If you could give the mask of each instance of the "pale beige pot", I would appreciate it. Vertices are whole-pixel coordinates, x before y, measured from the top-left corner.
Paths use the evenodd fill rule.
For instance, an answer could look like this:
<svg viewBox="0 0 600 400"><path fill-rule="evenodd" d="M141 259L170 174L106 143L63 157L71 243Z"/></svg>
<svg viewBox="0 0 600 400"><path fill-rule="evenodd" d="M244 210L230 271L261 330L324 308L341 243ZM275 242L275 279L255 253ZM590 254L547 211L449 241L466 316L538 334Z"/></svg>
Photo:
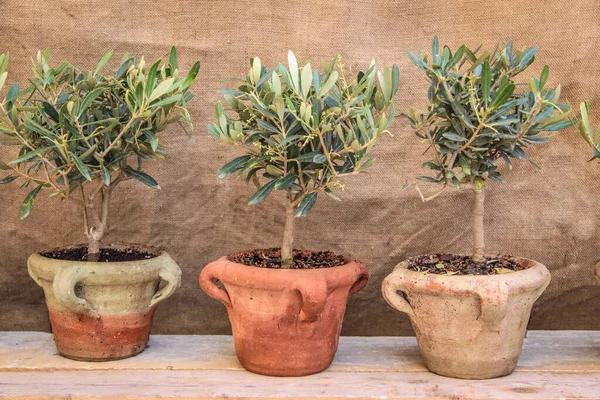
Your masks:
<svg viewBox="0 0 600 400"><path fill-rule="evenodd" d="M450 377L468 379L485 379L507 375L514 371L520 355L532 306L550 282L550 273L544 265L528 259L519 259L527 269L506 274L456 276L429 274L408 270L406 261L397 265L394 271L384 279L382 287L383 296L391 306L409 315L425 365L431 372Z"/></svg>
<svg viewBox="0 0 600 400"><path fill-rule="evenodd" d="M47 258L39 254L32 255L28 261L28 269L31 276L44 291L55 342L59 353L69 358L80 360L101 361L124 358L140 353L145 347L148 340L154 311L158 303L169 297L180 286L181 273L180 269L167 253L163 252L155 258L137 261L100 263L67 261Z"/></svg>

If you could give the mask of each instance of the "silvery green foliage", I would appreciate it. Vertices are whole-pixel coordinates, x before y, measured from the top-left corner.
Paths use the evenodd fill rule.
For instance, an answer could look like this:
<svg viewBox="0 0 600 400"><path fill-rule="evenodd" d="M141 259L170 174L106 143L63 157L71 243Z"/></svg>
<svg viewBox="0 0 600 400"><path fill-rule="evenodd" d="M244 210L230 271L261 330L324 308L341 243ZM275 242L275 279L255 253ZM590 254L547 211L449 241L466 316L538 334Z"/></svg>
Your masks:
<svg viewBox="0 0 600 400"><path fill-rule="evenodd" d="M600 125L594 132L591 127L589 115L590 113L590 101L586 101L580 104L581 118L579 122L579 130L585 141L592 147L593 151L593 159L600 158Z"/></svg>
<svg viewBox="0 0 600 400"><path fill-rule="evenodd" d="M544 67L539 78L533 77L518 83L517 78L533 63L538 47L514 51L512 41L491 51L471 50L462 44L454 53L446 45L440 53L437 35L433 40L431 60L427 55L419 56L409 51L409 58L423 73L430 83L428 94L430 104L426 112L417 115L413 110L406 115L418 137L428 142L433 158L422 165L435 171L433 176L421 176L420 180L459 187L464 184L471 184L477 189L485 188L488 180L503 182L497 161L502 160L508 167L512 167L511 159L525 159L535 163L526 152L528 145L548 142L551 134L572 125L570 105L558 103L561 90L559 85L555 88L547 88L549 66Z"/></svg>
<svg viewBox="0 0 600 400"><path fill-rule="evenodd" d="M219 170L218 175L222 178L229 174L246 175L246 182L253 181L259 190L249 199L249 204L260 203L275 189L287 192L289 200L296 209L295 216L305 216L315 203L318 193L322 192L337 200L332 190L341 185L338 178L364 171L375 162L370 153L378 137L387 130L394 117L393 99L399 84L399 71L396 65L378 72L373 61L366 73L360 72L354 81L347 79L341 57L337 56L330 65L324 65L324 72L314 71L310 62L300 68L291 50L288 55L288 67L281 64L269 71L257 57L251 60L251 70L237 89L221 91L236 116L232 118L226 114L220 101L216 107L217 122L208 126L210 133L225 143L242 146L247 154L234 159Z"/></svg>
<svg viewBox="0 0 600 400"><path fill-rule="evenodd" d="M115 74L103 75L101 71L111 58L112 52L106 54L93 71L82 71L66 61L55 69L49 62L49 51L38 53L33 65L33 75L28 86L23 89L16 83L10 87L5 98L0 103L0 132L4 137L1 143L19 147L18 157L7 163L0 163L0 169L7 172L0 183L8 183L19 178L23 182L21 187L30 190L21 208L21 218L25 218L31 213L36 196L45 188L50 189L50 197L73 198L74 191L83 185L99 189L115 185L121 180L133 178L153 188L159 188L158 183L142 170L142 161L163 158L164 152L157 134L170 124L181 121L192 127L186 104L192 96L190 88L196 77L201 63L196 62L186 76L179 77L176 50L172 48L168 62L157 61L148 68L143 57L139 59L125 56ZM0 81L5 82L7 57L1 56ZM84 202L78 192L75 196Z"/></svg>

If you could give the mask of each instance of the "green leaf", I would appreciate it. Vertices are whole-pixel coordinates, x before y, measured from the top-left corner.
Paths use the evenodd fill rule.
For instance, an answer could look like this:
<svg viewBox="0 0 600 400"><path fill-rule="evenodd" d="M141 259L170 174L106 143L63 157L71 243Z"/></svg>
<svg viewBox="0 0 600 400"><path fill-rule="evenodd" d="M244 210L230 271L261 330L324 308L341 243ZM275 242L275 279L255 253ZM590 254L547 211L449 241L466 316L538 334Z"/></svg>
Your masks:
<svg viewBox="0 0 600 400"><path fill-rule="evenodd" d="M20 219L22 220L28 217L31 213L33 209L34 205L35 199L40 191L44 185L40 185L30 192L26 197L21 206L20 213Z"/></svg>
<svg viewBox="0 0 600 400"><path fill-rule="evenodd" d="M0 162L0 170L7 170L11 169L10 167L1 161Z"/></svg>
<svg viewBox="0 0 600 400"><path fill-rule="evenodd" d="M229 174L233 173L244 166L252 157L251 155L245 155L236 158L223 166L217 172L217 176L221 179L225 178Z"/></svg>
<svg viewBox="0 0 600 400"><path fill-rule="evenodd" d="M437 56L439 52L439 40L437 34L435 34L433 39L432 42L432 54L433 56Z"/></svg>
<svg viewBox="0 0 600 400"><path fill-rule="evenodd" d="M312 73L311 64L309 63L308 62L302 70L301 80L302 94L306 99L308 95L312 84L313 75Z"/></svg>
<svg viewBox="0 0 600 400"><path fill-rule="evenodd" d="M78 112L78 116L80 116L87 110L91 103L93 101L103 93L106 89L107 88L100 86L102 87L98 87L93 90L88 92L84 97L79 107Z"/></svg>
<svg viewBox="0 0 600 400"><path fill-rule="evenodd" d="M173 46L170 51L169 59L169 63L171 71L171 74L178 68L177 55L176 47L174 46Z"/></svg>
<svg viewBox="0 0 600 400"><path fill-rule="evenodd" d="M46 114L55 122L59 122L59 114L57 110L49 103L43 100L42 105L43 109Z"/></svg>
<svg viewBox="0 0 600 400"><path fill-rule="evenodd" d="M293 85L296 92L300 91L299 90L299 73L297 61L295 56L291 49L288 53L288 60L289 70L292 82Z"/></svg>
<svg viewBox="0 0 600 400"><path fill-rule="evenodd" d="M19 92L19 84L18 82L14 84L9 88L9 89L6 96L6 101L7 103L12 102L14 102L18 96Z"/></svg>
<svg viewBox="0 0 600 400"><path fill-rule="evenodd" d="M295 212L295 217L302 217L307 215L308 213L312 208L316 202L318 193L314 191L314 193L309 194L302 199Z"/></svg>
<svg viewBox="0 0 600 400"><path fill-rule="evenodd" d="M126 167L123 171L129 176L133 177L145 185L150 187L154 189L160 189L160 187L154 178L147 174L141 171L136 170L129 167Z"/></svg>
<svg viewBox="0 0 600 400"><path fill-rule="evenodd" d="M423 59L412 52L408 50L408 55L410 60L420 69L424 70L428 70L433 73L433 70Z"/></svg>
<svg viewBox="0 0 600 400"><path fill-rule="evenodd" d="M91 181L92 181L90 174L87 168L83 162L74 154L74 153L70 152L69 153L75 165L78 170L86 180Z"/></svg>
<svg viewBox="0 0 600 400"><path fill-rule="evenodd" d="M442 134L443 137L454 141L466 142L468 139L457 134L451 132L447 132Z"/></svg>
<svg viewBox="0 0 600 400"><path fill-rule="evenodd" d="M292 186L296 180L297 179L297 175L293 173L289 173L284 177L278 180L276 184L275 185L275 189L277 190L281 190L286 189Z"/></svg>
<svg viewBox="0 0 600 400"><path fill-rule="evenodd" d="M196 79L199 72L200 66L200 61L196 61L193 65L188 74L181 85L182 92L186 90L193 84Z"/></svg>
<svg viewBox="0 0 600 400"><path fill-rule="evenodd" d="M161 107L180 101L182 97L182 94L176 94L174 95L166 98L150 105L150 108L154 108Z"/></svg>
<svg viewBox="0 0 600 400"><path fill-rule="evenodd" d="M496 92L493 100L490 106L491 109L495 109L503 104L511 97L515 89L515 84L511 83L507 83L506 85L500 87L500 89Z"/></svg>
<svg viewBox="0 0 600 400"><path fill-rule="evenodd" d="M7 72L5 71L0 74L0 91L1 91L5 83L7 76Z"/></svg>
<svg viewBox="0 0 600 400"><path fill-rule="evenodd" d="M392 89L390 99L394 99L393 98L397 92L399 85L400 79L400 75L398 66L395 63L392 67Z"/></svg>
<svg viewBox="0 0 600 400"><path fill-rule="evenodd" d="M110 186L111 182L111 175L109 170L104 166L102 166L102 169L101 169L103 181L105 186Z"/></svg>
<svg viewBox="0 0 600 400"><path fill-rule="evenodd" d="M333 71L329 76L326 82L320 87L319 92L318 90L319 95L318 97L320 98L326 95L332 88L336 83L339 75L337 71Z"/></svg>
<svg viewBox="0 0 600 400"><path fill-rule="evenodd" d="M248 204L253 205L263 201L272 191L274 187L280 179L276 179L267 183L261 187L258 191L253 194L249 200Z"/></svg>
<svg viewBox="0 0 600 400"><path fill-rule="evenodd" d="M111 58L113 54L113 50L111 50L105 54L99 62L94 72L94 75L98 75L98 74L102 68L106 65Z"/></svg>
<svg viewBox="0 0 600 400"><path fill-rule="evenodd" d="M543 90L549 74L549 66L547 65L545 65L540 76L539 85L539 89L540 91Z"/></svg>
<svg viewBox="0 0 600 400"><path fill-rule="evenodd" d="M0 179L0 184L7 184L14 181L16 178L17 180L17 176L11 175L8 176L2 179Z"/></svg>
<svg viewBox="0 0 600 400"><path fill-rule="evenodd" d="M157 99L168 92L169 88L173 85L174 79L175 78L168 78L162 82L158 85L156 87L152 92L149 97L148 102L151 102Z"/></svg>
<svg viewBox="0 0 600 400"><path fill-rule="evenodd" d="M539 49L536 45L535 47L529 48L524 51L521 58L519 65L520 70L524 69L534 61L535 55Z"/></svg>
<svg viewBox="0 0 600 400"><path fill-rule="evenodd" d="M491 83L491 78L490 65L487 60L483 63L482 67L480 79L482 94L483 100L487 108L489 98Z"/></svg>
<svg viewBox="0 0 600 400"><path fill-rule="evenodd" d="M9 164L18 164L29 160L39 155L40 154L45 152L54 148L54 146L49 146L51 147L46 147L37 149L26 153L9 162Z"/></svg>

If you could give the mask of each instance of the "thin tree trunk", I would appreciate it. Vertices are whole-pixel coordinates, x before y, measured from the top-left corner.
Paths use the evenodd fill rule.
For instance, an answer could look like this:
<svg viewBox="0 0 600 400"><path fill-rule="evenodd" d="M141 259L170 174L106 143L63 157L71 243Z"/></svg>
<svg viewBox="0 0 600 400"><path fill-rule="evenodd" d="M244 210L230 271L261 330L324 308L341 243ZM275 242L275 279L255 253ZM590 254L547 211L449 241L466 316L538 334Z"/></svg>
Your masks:
<svg viewBox="0 0 600 400"><path fill-rule="evenodd" d="M102 207L100 213L96 212L95 207L93 203L94 199L89 199L89 207L86 207L86 215L93 214L93 225L89 227L87 235L88 239L88 261L93 262L97 262L100 260L101 246L101 241L104 235L108 230L108 223L111 188L105 186L101 189L102 197Z"/></svg>
<svg viewBox="0 0 600 400"><path fill-rule="evenodd" d="M473 211L473 253L472 257L475 262L482 262L485 260L484 227L483 223L484 211L484 189L475 189L475 199Z"/></svg>
<svg viewBox="0 0 600 400"><path fill-rule="evenodd" d="M283 240L281 250L282 268L289 268L293 266L293 236L294 216L295 208L291 200L289 198L286 204L286 216L284 232Z"/></svg>

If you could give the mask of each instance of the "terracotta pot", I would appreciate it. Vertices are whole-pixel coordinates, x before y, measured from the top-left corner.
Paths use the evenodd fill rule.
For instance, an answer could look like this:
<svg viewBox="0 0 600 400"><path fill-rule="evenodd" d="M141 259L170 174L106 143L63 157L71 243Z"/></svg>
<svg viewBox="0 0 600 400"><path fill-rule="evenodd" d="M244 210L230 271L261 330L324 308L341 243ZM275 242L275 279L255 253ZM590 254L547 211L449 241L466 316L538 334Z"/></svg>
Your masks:
<svg viewBox="0 0 600 400"><path fill-rule="evenodd" d="M148 341L154 311L157 304L172 295L180 284L181 271L168 254L164 252L158 256L149 260L104 263L67 261L48 258L38 254L32 255L27 262L30 275L44 291L55 341L59 354L76 360L103 361L130 357L143 351ZM159 288L162 279L167 283Z"/></svg>
<svg viewBox="0 0 600 400"><path fill-rule="evenodd" d="M205 267L200 275L200 285L207 294L225 305L231 322L236 353L241 364L248 370L265 375L280 376L300 376L320 372L330 365L336 352L348 296L359 291L368 283L368 273L364 265L354 260L347 260L347 264L331 268L294 270L261 268L239 264L231 261L225 256ZM223 284L224 290L214 283L215 278Z"/></svg>
<svg viewBox="0 0 600 400"><path fill-rule="evenodd" d="M406 262L400 263L391 274L384 279L382 289L386 301L393 307L409 315L425 365L431 372L450 377L468 379L486 379L510 374L514 371L520 355L532 306L550 282L550 273L544 265L528 259L520 259L521 264L528 267L524 270L505 274L454 276L430 274L408 270Z"/></svg>

